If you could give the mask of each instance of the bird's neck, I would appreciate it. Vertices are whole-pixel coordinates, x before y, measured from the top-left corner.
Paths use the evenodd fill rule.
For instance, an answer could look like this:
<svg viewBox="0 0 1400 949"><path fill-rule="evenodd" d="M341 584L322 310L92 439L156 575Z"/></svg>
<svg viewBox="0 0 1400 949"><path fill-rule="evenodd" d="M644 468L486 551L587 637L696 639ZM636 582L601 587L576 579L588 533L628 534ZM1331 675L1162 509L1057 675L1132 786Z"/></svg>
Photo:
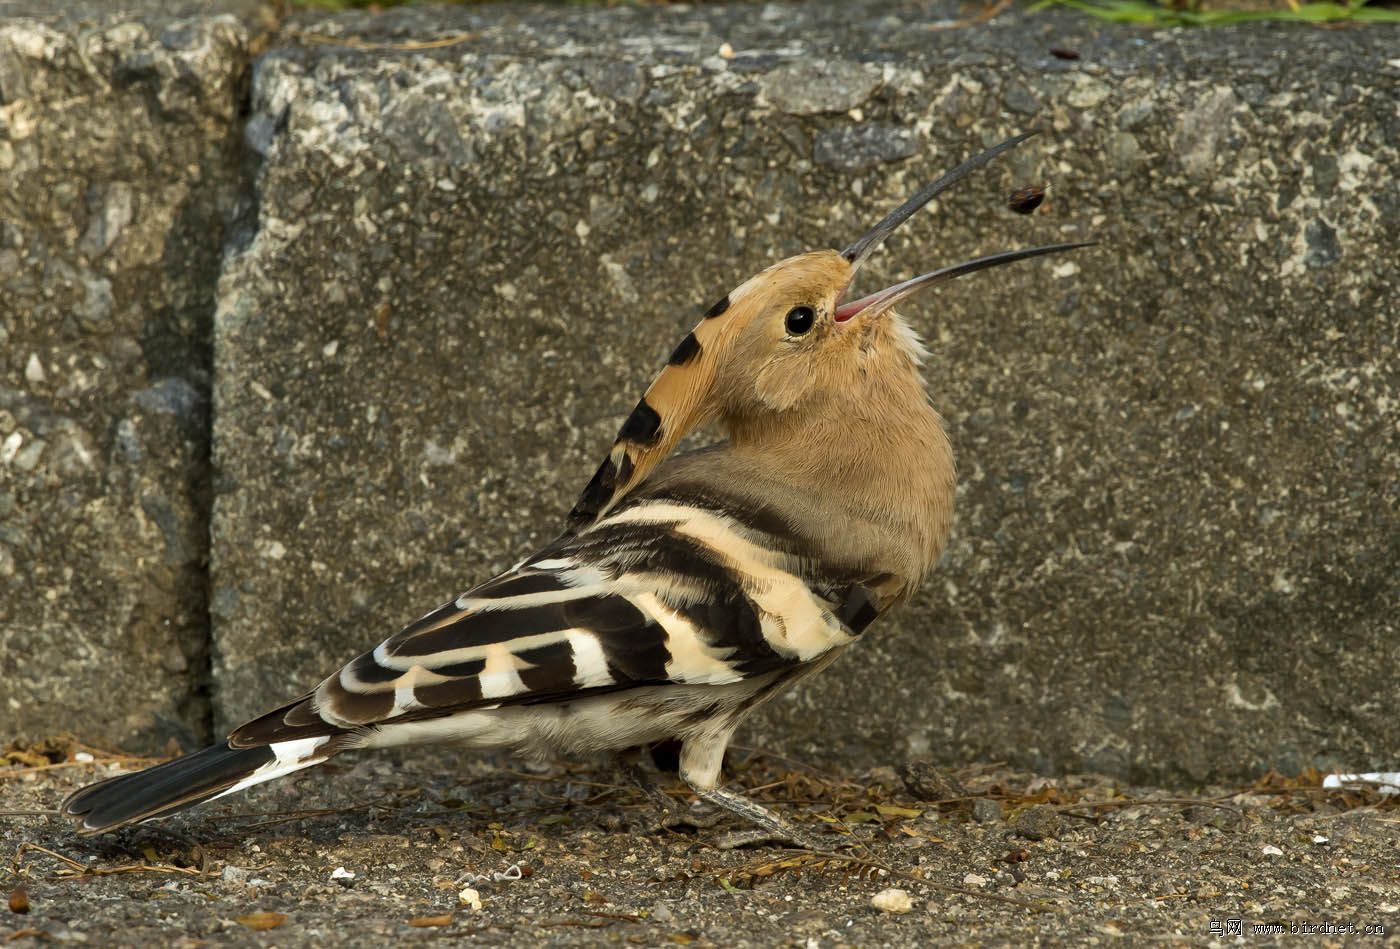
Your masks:
<svg viewBox="0 0 1400 949"><path fill-rule="evenodd" d="M865 545L890 550L898 572L914 588L939 559L951 529L955 474L951 445L936 411L929 404L914 353L879 370L856 374L850 386L829 391L819 402L782 418L729 424L730 452L744 466L814 502L811 507L821 522L806 525L806 530L818 533L836 554L858 560Z"/></svg>

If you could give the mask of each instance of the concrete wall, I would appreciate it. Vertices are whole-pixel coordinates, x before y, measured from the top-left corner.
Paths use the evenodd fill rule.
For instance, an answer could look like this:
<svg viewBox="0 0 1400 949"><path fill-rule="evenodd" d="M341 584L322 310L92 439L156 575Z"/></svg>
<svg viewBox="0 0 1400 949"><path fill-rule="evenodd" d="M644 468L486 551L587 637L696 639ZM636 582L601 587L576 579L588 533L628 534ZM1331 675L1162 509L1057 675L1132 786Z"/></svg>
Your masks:
<svg viewBox="0 0 1400 949"><path fill-rule="evenodd" d="M927 3L823 3L693 9L426 8L292 20L252 62L247 115L234 91L249 54L250 19L198 19L182 29L229 36L228 55L194 70L214 109L147 110L168 142L132 180L135 206L157 207L158 182L191 170L198 127L216 169L191 176L212 197L200 228L162 231L169 250L195 259L149 282L155 296L200 287L174 370L146 355L92 396L92 420L50 407L88 432L99 473L44 474L16 463L41 434L11 407L23 445L0 469L5 593L0 689L31 680L0 708L0 731L60 727L137 747L200 731L204 689L217 729L303 691L344 659L551 536L647 379L708 302L780 255L845 244L916 187L980 147L1033 124L1048 132L915 219L872 266L869 286L984 251L1048 240L1098 238L1096 251L962 281L906 309L931 346L930 393L949 421L962 469L956 542L918 602L753 725L742 740L852 761L924 756L1193 780L1334 763L1383 764L1399 754L1400 644L1400 386L1394 248L1400 245L1394 27L1332 32L1283 27L1144 33L1057 14L1006 14L982 28L937 30L954 7ZM4 303L6 389L18 404L56 405L58 366L97 345L70 301L61 316L35 317L55 281L6 230L32 296ZM66 210L46 211L36 188L7 191L6 225L68 235L80 279L106 221L127 216L85 178ZM127 414L142 431L167 419L148 390L188 408L182 431L141 446L187 506L176 546L123 467ZM159 306L113 285L126 336L160 335ZM129 606L166 589L161 639L133 635ZM1005 193L1026 182L1048 182L1051 197L1029 220L1005 210ZM86 518L87 547L43 540L53 517ZM38 137L85 170L90 142ZM99 116L84 122L122 140L141 126ZM28 352L37 351L48 382L27 379ZM236 134L257 177L240 178Z"/></svg>

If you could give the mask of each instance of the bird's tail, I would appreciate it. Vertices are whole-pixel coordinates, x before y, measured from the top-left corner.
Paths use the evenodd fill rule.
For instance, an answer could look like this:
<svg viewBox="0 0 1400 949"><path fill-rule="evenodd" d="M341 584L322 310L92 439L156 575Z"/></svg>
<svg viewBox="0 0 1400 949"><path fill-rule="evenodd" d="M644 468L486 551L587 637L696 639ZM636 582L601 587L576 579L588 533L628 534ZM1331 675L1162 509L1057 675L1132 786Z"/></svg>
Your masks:
<svg viewBox="0 0 1400 949"><path fill-rule="evenodd" d="M324 735L240 748L231 747L228 741L142 771L113 778L80 789L65 800L61 809L63 815L81 819L80 833L96 834L177 811L319 763L341 750L331 736Z"/></svg>

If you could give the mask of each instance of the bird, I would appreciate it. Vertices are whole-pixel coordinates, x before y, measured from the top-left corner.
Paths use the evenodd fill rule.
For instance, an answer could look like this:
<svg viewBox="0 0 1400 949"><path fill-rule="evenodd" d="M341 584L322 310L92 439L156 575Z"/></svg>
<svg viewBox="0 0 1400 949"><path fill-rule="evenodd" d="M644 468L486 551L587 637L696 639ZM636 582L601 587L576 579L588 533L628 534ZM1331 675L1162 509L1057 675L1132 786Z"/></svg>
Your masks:
<svg viewBox="0 0 1400 949"><path fill-rule="evenodd" d="M775 812L720 782L725 749L744 716L844 654L882 616L911 597L939 560L952 530L955 470L950 438L924 387L924 344L894 307L921 290L976 271L1082 247L1087 243L1059 243L991 254L925 273L863 297L850 293L857 273L892 232L946 189L1033 135L1030 130L975 155L920 190L844 250L806 252L771 265L708 306L625 419L609 451L551 541L506 571L448 601L339 668L312 691L241 726L208 749L81 788L61 805L81 834L97 834L173 813L319 764L345 751L437 742L534 755L615 752L662 742L679 742L679 776L698 799L748 821L751 839L807 842L803 832ZM714 443L679 452L682 439L707 425L720 433Z"/></svg>

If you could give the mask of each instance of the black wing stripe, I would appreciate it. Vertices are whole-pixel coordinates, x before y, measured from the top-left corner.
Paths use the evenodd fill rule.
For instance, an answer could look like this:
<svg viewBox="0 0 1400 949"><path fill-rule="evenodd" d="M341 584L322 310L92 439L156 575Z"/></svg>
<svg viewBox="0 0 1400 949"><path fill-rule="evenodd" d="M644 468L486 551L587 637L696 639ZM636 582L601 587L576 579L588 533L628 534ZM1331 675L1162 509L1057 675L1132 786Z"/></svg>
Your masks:
<svg viewBox="0 0 1400 949"><path fill-rule="evenodd" d="M442 666L432 667L432 671L438 675L450 678L464 677L463 678L480 676L485 667L487 661L483 658L478 659L471 659Z"/></svg>
<svg viewBox="0 0 1400 949"><path fill-rule="evenodd" d="M518 672L526 692L564 694L575 687L576 671L573 645L565 639L553 644L520 651L516 655L522 666Z"/></svg>
<svg viewBox="0 0 1400 949"><path fill-rule="evenodd" d="M332 721L349 725L358 725L374 723L389 717L395 708L395 692L391 690L376 692L364 692L345 688L338 678L333 678L323 683L316 696L317 709L323 718L329 716Z"/></svg>
<svg viewBox="0 0 1400 949"><path fill-rule="evenodd" d="M790 659L774 650L763 635L758 608L749 597L739 590L723 595L715 595L677 607L677 611L698 630L709 647L726 651L725 659L744 676L760 674L789 663Z"/></svg>
<svg viewBox="0 0 1400 949"><path fill-rule="evenodd" d="M565 607L567 601L518 609L468 613L461 613L455 622L416 635L402 634L390 642L387 655L407 659L429 657L439 653L454 651L469 647L510 641L521 635L566 630L571 626Z"/></svg>
<svg viewBox="0 0 1400 949"><path fill-rule="evenodd" d="M668 665L672 658L664 633L659 627L653 626L639 635L616 636L606 641L604 654L609 674L615 682L639 685L664 683L669 680Z"/></svg>
<svg viewBox="0 0 1400 949"><path fill-rule="evenodd" d="M836 612L836 616L850 629L857 634L861 634L881 613L870 590L862 584L851 584Z"/></svg>
<svg viewBox="0 0 1400 949"><path fill-rule="evenodd" d="M742 579L726 565L719 554L700 542L672 533L664 524L644 527L634 524L605 525L577 538L579 558L607 556L619 565L619 573L661 577L706 591L742 590Z"/></svg>
<svg viewBox="0 0 1400 949"><path fill-rule="evenodd" d="M585 629L605 637L615 633L637 633L652 621L634 605L622 596L613 595L582 600L568 601L561 605L562 613L568 628Z"/></svg>
<svg viewBox="0 0 1400 949"><path fill-rule="evenodd" d="M376 661L373 653L366 653L351 662L342 672L343 683L347 675L356 685L373 686L390 683L402 675L403 670L387 668ZM344 682L349 687L354 687L348 682Z"/></svg>
<svg viewBox="0 0 1400 949"><path fill-rule="evenodd" d="M413 689L414 700L425 708L433 709L456 708L470 708L483 702L481 683L479 678L473 676L452 679L444 682L432 684L420 684Z"/></svg>
<svg viewBox="0 0 1400 949"><path fill-rule="evenodd" d="M527 595L549 593L568 589L568 585L562 582L558 576L551 573L541 572L537 573L507 574L492 580L475 588L465 595L465 599L500 599Z"/></svg>

